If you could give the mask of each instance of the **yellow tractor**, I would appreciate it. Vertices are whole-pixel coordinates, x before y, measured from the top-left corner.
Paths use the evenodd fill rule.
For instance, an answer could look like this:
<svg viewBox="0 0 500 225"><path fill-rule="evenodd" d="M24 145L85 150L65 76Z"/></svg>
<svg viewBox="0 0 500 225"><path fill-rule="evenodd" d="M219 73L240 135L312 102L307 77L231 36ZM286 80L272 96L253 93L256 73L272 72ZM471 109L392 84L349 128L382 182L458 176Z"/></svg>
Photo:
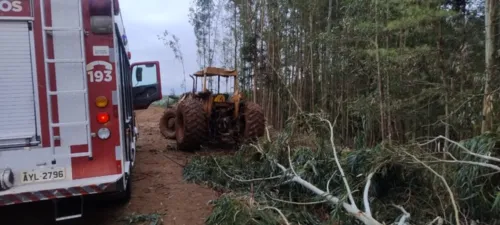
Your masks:
<svg viewBox="0 0 500 225"><path fill-rule="evenodd" d="M188 151L193 151L198 149L202 144L211 143L223 143L232 142L236 144L253 140L264 135L265 129L265 119L263 111L260 105L245 100L242 93L239 90L237 71L214 67L209 67L195 73L191 77L193 80L193 87L192 92L184 93L176 104L167 108L163 116L160 121L160 129L162 134L167 138L176 140L178 149ZM234 80L234 90L232 94L220 92L221 78L227 81L230 79ZM216 93L207 89L207 83L209 78L217 78L217 89ZM202 88L201 92L197 92L198 80L202 80Z"/></svg>

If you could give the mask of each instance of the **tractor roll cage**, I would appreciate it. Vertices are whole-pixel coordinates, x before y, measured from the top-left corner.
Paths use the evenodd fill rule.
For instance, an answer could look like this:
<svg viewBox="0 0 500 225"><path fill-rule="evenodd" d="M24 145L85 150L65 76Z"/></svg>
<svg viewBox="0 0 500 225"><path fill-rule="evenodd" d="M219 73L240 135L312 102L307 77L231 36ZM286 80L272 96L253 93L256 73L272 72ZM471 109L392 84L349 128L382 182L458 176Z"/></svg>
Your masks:
<svg viewBox="0 0 500 225"><path fill-rule="evenodd" d="M238 92L238 82L237 78L238 74L237 70L233 69L220 68L216 67L207 67L189 76L193 79L193 93L196 93L197 83L198 79L196 78L203 78L203 88L202 92L206 92L207 90L207 77L212 77L217 76L218 78L218 94L220 91L220 78L224 76L227 80L230 76L234 78L234 92Z"/></svg>

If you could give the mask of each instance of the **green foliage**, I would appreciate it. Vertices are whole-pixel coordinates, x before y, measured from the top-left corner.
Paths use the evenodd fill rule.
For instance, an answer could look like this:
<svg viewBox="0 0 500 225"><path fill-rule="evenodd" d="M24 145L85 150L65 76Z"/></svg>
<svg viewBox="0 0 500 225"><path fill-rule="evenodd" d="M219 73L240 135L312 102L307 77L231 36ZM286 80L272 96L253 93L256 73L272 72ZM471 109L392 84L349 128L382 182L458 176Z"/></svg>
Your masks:
<svg viewBox="0 0 500 225"><path fill-rule="evenodd" d="M316 138L312 138L313 142L299 142L302 133L297 133L301 124L299 120L290 120L286 129L270 142L264 141L260 143L262 152L251 146L245 146L239 151L231 155L213 156L197 156L184 168L184 178L188 181L206 185L223 192L229 193L216 202L214 212L208 221L212 224L221 219L231 225L235 217L247 224L277 224L278 216L272 210L264 213L259 209L265 206L272 206L281 209L292 224L330 224L335 221L354 222L353 218L336 206L326 203L307 205L299 205L286 203L280 200L296 202L308 202L323 201L321 197L315 195L305 188L282 177L282 171L276 167L275 160L288 168L289 164L287 146L291 145L290 159L297 174L317 187L326 191L328 187L333 195L345 200L346 196L344 185L334 159L332 148L328 143L328 135L317 135L329 131L318 121L306 120L315 127ZM352 151L348 149L338 149L341 163L358 205L362 205L362 195L368 173L375 172L369 194L373 215L381 221L392 221L400 215L400 211L394 208L392 204L402 205L411 215L411 221L430 221L437 216L443 216L443 209L447 218L452 220L453 211L449 195L441 181L429 170L412 159L408 154L414 155L422 161L430 162L435 159L435 154L415 144L394 146L382 143L373 148L363 148ZM435 170L442 174L452 187L461 211L467 217L479 219L484 222L494 222L499 209L498 202L498 176L491 170L472 165L433 163L427 163ZM483 154L492 153L496 142L500 139L494 135L474 137L461 143L472 151ZM455 147L450 150L458 159L471 160L470 156L464 154Z"/></svg>
<svg viewBox="0 0 500 225"><path fill-rule="evenodd" d="M169 96L162 96L164 97L160 100L153 102L152 105L159 106L163 107L170 106L174 105L179 99L179 96L171 95L167 95Z"/></svg>
<svg viewBox="0 0 500 225"><path fill-rule="evenodd" d="M428 7L421 5L412 5L408 6L408 4L401 0L400 4L395 7L401 13L400 17L396 20L389 21L387 24L386 29L390 31L402 29L406 29L410 28L417 27L423 23L435 22L436 21L443 18L448 18L457 14L454 11L439 9Z"/></svg>
<svg viewBox="0 0 500 225"><path fill-rule="evenodd" d="M454 182L454 186L457 187L457 193L459 198L463 199L463 205L468 206L475 206L470 208L470 212L473 217L481 220L485 220L489 217L496 217L500 212L500 206L498 203L498 188L500 184L499 174L491 175L492 170L482 167L467 165L460 165L455 167ZM488 134L476 137L460 142L464 147L475 153L483 155L494 155L499 156L498 148L495 148L498 140L496 135ZM460 155L459 159L466 161L473 161L485 163L492 163L488 160L482 159L464 153L464 151L455 146L450 150L456 155Z"/></svg>
<svg viewBox="0 0 500 225"><path fill-rule="evenodd" d="M160 214L155 213L153 214L143 214L127 216L126 218L120 220L125 223L123 224L130 225L136 225L140 224L149 225L159 225L163 224L162 222L162 218Z"/></svg>
<svg viewBox="0 0 500 225"><path fill-rule="evenodd" d="M211 215L206 221L205 225L218 225L222 224L227 225L279 225L279 215L275 215L272 211L264 210L260 210L256 208L251 205L251 200L247 197L241 197L229 195L226 195L214 201L215 207Z"/></svg>

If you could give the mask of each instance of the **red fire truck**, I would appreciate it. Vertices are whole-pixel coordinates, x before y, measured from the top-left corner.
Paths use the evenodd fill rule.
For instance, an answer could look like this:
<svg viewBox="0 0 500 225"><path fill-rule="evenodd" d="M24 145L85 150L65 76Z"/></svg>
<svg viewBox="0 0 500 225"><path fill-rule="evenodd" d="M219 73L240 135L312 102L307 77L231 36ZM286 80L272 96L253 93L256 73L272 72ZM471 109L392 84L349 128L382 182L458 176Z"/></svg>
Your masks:
<svg viewBox="0 0 500 225"><path fill-rule="evenodd" d="M138 134L134 110L145 109L153 102L161 99L160 65L156 61L131 64L118 0L0 0L0 206L48 200L55 201L56 221L81 217L81 211L62 216L60 204L69 199L83 203L82 196L109 193L126 201L130 196L131 176L135 161L136 141Z"/></svg>

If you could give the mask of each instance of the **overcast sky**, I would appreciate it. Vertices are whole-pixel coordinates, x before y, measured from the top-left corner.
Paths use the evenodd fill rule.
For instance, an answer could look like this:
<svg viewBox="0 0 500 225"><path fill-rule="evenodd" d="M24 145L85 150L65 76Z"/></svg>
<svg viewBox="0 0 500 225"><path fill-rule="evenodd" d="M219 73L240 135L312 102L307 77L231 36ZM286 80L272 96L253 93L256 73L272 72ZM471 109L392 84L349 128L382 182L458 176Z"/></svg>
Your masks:
<svg viewBox="0 0 500 225"><path fill-rule="evenodd" d="M132 57L131 62L146 61L160 61L163 90L163 94L170 94L172 89L178 94L184 91L181 87L183 76L182 64L175 58L173 53L169 47L163 45L162 41L158 39L158 35L161 35L166 29L171 34L175 34L180 40L181 50L184 55L184 61L186 69L187 85L188 91L191 86L191 80L187 74L195 72L198 68L196 60L196 40L194 35L193 28L189 22L189 8L192 0L120 0L120 6L128 39L129 47Z"/></svg>

